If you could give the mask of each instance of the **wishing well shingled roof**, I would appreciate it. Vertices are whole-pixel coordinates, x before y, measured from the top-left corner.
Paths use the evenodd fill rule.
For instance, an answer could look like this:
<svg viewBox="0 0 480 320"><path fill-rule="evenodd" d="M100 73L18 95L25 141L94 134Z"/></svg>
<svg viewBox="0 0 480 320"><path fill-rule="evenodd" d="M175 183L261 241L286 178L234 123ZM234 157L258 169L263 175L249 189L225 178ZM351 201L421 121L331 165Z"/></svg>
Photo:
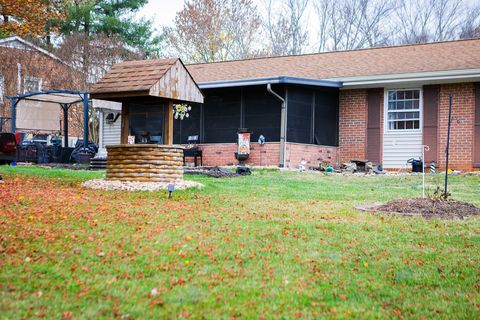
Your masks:
<svg viewBox="0 0 480 320"><path fill-rule="evenodd" d="M150 90L151 87L162 78L171 67L175 64L178 59L162 59L160 60L151 60L129 61L117 64L115 64L103 78L92 87L92 92L96 93L113 92L146 91Z"/></svg>

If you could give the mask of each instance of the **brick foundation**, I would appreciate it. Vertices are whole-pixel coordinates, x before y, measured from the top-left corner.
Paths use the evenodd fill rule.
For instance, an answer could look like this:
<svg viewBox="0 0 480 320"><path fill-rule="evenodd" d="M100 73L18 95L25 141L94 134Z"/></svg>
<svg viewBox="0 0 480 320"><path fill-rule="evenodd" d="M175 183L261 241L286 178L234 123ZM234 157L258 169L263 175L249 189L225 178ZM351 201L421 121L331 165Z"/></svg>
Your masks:
<svg viewBox="0 0 480 320"><path fill-rule="evenodd" d="M304 160L306 168L315 167L319 167L322 161L329 161L333 166L338 167L339 163L339 147L324 146L304 144L292 143L287 143L286 148L286 167L293 168L297 168Z"/></svg>
<svg viewBox="0 0 480 320"><path fill-rule="evenodd" d="M306 168L313 167L318 167L323 160L327 160L337 167L338 163L338 147L323 146L294 143L286 143L286 167L293 168L297 168L304 160ZM239 164L234 155L237 149L237 144L233 143L222 143L218 144L203 144L199 145L203 153L203 166L218 166L234 165ZM260 166L278 166L280 159L280 143L276 142L271 142L261 146L257 143L251 143L251 153L249 158L245 164ZM186 158L187 162L193 162L193 158Z"/></svg>

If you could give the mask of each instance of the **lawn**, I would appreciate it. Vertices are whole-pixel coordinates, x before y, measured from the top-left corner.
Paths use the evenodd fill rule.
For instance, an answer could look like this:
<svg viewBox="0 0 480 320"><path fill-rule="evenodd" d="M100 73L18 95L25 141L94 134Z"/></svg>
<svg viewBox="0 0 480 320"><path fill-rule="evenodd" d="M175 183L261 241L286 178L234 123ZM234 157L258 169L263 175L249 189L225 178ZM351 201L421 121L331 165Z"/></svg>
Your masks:
<svg viewBox="0 0 480 320"><path fill-rule="evenodd" d="M258 171L247 177L220 179L191 176L186 177L206 184L202 190L175 191L173 199L166 199L166 193L88 191L80 186L81 181L101 177L103 173L29 167L3 167L0 171L6 181L0 187L0 319L32 318L67 319L120 318L128 319L165 318L367 318L431 318L472 319L480 317L480 217L459 221L390 216L356 211L353 206L421 195L421 178L417 176L390 177L382 176L361 177L329 176L317 173ZM480 205L480 176L451 176L451 191L454 198ZM442 176L427 176L430 190L442 185Z"/></svg>

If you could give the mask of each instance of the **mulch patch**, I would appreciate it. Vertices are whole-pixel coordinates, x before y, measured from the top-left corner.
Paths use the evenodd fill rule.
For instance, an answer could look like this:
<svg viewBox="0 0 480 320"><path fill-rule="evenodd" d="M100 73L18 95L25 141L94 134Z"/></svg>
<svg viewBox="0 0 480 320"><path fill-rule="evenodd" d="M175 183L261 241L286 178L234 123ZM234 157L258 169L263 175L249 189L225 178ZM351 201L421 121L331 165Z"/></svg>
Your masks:
<svg viewBox="0 0 480 320"><path fill-rule="evenodd" d="M218 167L185 167L184 169L184 173L188 174L199 175L204 175L210 177L218 178L231 177L237 177L241 175L224 168L223 168L216 166Z"/></svg>
<svg viewBox="0 0 480 320"><path fill-rule="evenodd" d="M471 215L480 215L480 208L465 202L453 200L434 200L426 198L415 198L413 199L402 199L394 200L382 205L373 205L365 207L358 207L357 209L365 211L385 212L386 213L407 216L422 216L426 218L457 219L464 219Z"/></svg>

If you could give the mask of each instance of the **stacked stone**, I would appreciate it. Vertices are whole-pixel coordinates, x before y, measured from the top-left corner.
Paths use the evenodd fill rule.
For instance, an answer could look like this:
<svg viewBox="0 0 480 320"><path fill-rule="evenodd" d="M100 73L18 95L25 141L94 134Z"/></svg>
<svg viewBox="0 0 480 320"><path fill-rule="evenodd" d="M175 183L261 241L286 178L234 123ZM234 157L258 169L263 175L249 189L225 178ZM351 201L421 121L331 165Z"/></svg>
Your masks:
<svg viewBox="0 0 480 320"><path fill-rule="evenodd" d="M110 180L149 182L177 182L183 180L183 147L175 145L160 145L135 144L131 145L117 145L107 146L108 153L106 178Z"/></svg>

